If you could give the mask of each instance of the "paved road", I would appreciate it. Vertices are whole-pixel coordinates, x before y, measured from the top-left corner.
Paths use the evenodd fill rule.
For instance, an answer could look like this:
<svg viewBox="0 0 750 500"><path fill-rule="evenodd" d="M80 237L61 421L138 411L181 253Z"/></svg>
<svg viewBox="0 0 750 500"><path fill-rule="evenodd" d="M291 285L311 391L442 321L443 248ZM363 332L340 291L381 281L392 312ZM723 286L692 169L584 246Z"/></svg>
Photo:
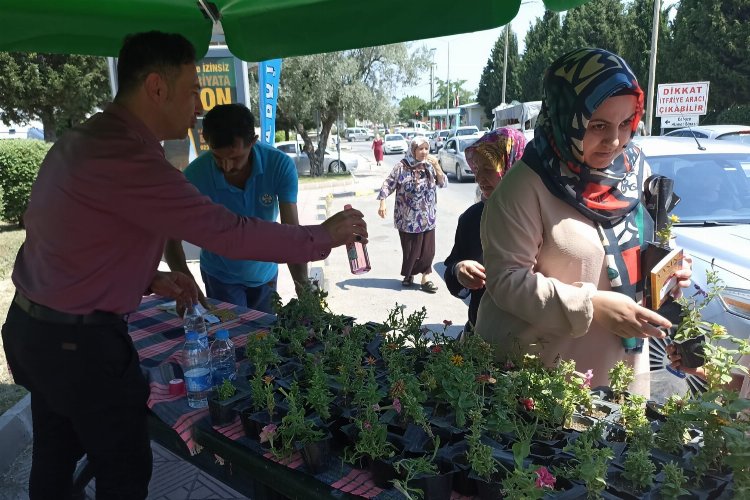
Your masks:
<svg viewBox="0 0 750 500"><path fill-rule="evenodd" d="M355 174L357 178L356 190L358 196L334 197L329 201L329 209L332 214L348 203L365 213L370 239L368 247L372 268L370 272L361 276L354 276L349 272L344 249L335 249L327 260L325 271L329 292L328 302L334 312L353 316L362 321L383 321L396 303L406 306L405 312L410 313L424 306L427 311L425 326L442 331L444 319L452 321L455 325L448 330L452 334L457 334L467 319L467 304L449 294L442 278L444 267L443 262L450 252L454 241L455 229L459 215L473 203L476 185L472 182L459 184L450 176L448 188L438 190L438 206L436 237L436 254L434 263L433 282L440 288L436 294L429 294L416 287L402 288L400 275L401 251L398 234L393 225L393 195L388 200L388 214L384 220L377 215L378 203L374 190L378 189L387 175L400 159L402 155L387 155L379 168L372 159L369 142L343 143L351 147L353 153L359 153L365 161L361 162Z"/></svg>

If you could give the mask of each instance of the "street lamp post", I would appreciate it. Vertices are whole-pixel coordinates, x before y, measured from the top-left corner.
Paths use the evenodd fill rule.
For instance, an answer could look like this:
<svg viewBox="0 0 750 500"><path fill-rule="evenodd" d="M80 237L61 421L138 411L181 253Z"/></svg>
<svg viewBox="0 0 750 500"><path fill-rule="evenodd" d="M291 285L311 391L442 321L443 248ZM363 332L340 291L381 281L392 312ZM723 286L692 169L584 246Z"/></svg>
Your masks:
<svg viewBox="0 0 750 500"><path fill-rule="evenodd" d="M654 8L652 26L652 32L648 80L648 91L647 96L648 98L646 114L646 131L647 135L651 135L654 96L655 78L655 72L657 51L660 11L661 7L661 0L654 1Z"/></svg>
<svg viewBox="0 0 750 500"><path fill-rule="evenodd" d="M436 50L435 48L431 48L430 51L432 57L430 79L430 107L434 106L434 71L435 65L434 58ZM435 128L431 117L430 122L431 128Z"/></svg>
<svg viewBox="0 0 750 500"><path fill-rule="evenodd" d="M449 116L450 104L450 44L448 40L447 42L448 47L447 54L447 78L446 82L447 86L446 93L446 129L450 129L450 120Z"/></svg>

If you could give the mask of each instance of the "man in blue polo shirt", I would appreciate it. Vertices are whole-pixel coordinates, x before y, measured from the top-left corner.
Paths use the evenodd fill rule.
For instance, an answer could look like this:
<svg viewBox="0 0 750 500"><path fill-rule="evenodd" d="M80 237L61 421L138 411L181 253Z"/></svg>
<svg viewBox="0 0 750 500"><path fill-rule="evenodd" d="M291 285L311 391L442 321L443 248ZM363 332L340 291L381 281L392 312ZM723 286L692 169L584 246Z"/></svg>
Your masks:
<svg viewBox="0 0 750 500"><path fill-rule="evenodd" d="M299 224L297 208L298 177L295 165L287 155L273 147L257 142L254 117L248 108L240 104L217 105L207 113L203 120L203 138L211 149L190 163L184 172L189 181L203 194L237 214L275 221L279 216L282 224ZM208 297L262 311L272 313L271 297L276 288L278 265L274 263L229 259L203 249L200 255L200 270ZM172 271L180 271L192 276L187 265L181 241L171 240L166 245L165 258ZM296 285L307 281L307 264L289 264L288 268Z"/></svg>

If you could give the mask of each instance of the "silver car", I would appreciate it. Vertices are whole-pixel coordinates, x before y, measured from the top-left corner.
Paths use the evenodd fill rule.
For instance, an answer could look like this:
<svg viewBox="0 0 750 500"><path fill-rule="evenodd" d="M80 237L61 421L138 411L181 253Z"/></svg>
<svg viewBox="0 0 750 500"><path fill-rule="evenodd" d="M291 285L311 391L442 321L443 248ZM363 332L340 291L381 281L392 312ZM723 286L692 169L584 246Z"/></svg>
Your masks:
<svg viewBox="0 0 750 500"><path fill-rule="evenodd" d="M330 173L338 173L349 172L357 169L358 165L358 160L357 156L343 151L339 154L336 150L331 149L327 149L324 154L324 171ZM310 173L310 163L309 158L303 150L304 144L300 141L283 141L275 144L275 147L288 155L294 162L299 175L306 175Z"/></svg>
<svg viewBox="0 0 750 500"><path fill-rule="evenodd" d="M681 221L674 226L673 232L676 236L676 246L681 248L693 258L693 283L705 290L706 270L716 269L726 286L719 299L712 302L702 311L704 320L724 325L730 334L744 338L750 337L750 147L730 141L699 139L701 150L693 138L653 137L639 137L634 140L642 149L653 172L675 179L674 190L682 199L673 212ZM683 394L688 387L695 390L702 386L701 381L690 377L684 380L665 373L663 380L652 378L652 397L658 395L653 392L663 392L662 398L676 392ZM663 369L668 363L664 356L664 341L651 341L651 371ZM686 293L695 293L697 289L688 289Z"/></svg>
<svg viewBox="0 0 750 500"><path fill-rule="evenodd" d="M446 139L447 139L451 132L450 130L440 130L434 132L432 137L429 139L430 149L430 153L438 153L441 148L443 148Z"/></svg>
<svg viewBox="0 0 750 500"><path fill-rule="evenodd" d="M698 139L710 139L729 140L746 144L750 144L750 126L746 125L707 125L703 126L699 126L676 129L665 134L665 136L676 137L694 137Z"/></svg>
<svg viewBox="0 0 750 500"><path fill-rule="evenodd" d="M464 150L481 137L474 134L474 136L457 136L449 138L445 143L445 146L438 152L438 161L441 167L446 174L453 174L458 182L463 182L468 179L473 179L474 175L467 163Z"/></svg>

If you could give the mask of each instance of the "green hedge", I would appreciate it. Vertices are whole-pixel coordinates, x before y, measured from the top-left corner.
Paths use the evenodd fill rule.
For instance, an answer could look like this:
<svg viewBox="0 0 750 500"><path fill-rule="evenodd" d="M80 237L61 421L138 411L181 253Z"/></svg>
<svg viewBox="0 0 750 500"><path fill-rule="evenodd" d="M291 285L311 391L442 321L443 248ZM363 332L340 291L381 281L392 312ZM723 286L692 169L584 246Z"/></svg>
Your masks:
<svg viewBox="0 0 750 500"><path fill-rule="evenodd" d="M0 140L0 188L2 192L2 219L8 222L22 224L22 217L28 205L32 185L36 178L41 164L51 145L42 141L27 139Z"/></svg>
<svg viewBox="0 0 750 500"><path fill-rule="evenodd" d="M743 105L739 106L735 106L724 111L717 116L717 124L750 124L750 105Z"/></svg>

